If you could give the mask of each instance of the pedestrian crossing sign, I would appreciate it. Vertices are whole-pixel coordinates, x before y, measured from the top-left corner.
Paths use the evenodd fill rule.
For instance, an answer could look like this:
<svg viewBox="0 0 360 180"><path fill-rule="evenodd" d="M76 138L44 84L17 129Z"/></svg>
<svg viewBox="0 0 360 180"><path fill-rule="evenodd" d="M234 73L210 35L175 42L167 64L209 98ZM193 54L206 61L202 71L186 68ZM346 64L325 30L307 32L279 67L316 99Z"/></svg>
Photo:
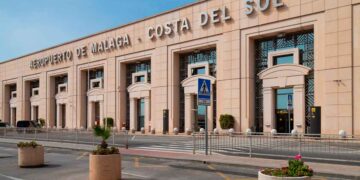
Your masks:
<svg viewBox="0 0 360 180"><path fill-rule="evenodd" d="M202 105L209 106L211 105L211 84L210 80L204 79L200 79L199 77L198 82L198 105Z"/></svg>

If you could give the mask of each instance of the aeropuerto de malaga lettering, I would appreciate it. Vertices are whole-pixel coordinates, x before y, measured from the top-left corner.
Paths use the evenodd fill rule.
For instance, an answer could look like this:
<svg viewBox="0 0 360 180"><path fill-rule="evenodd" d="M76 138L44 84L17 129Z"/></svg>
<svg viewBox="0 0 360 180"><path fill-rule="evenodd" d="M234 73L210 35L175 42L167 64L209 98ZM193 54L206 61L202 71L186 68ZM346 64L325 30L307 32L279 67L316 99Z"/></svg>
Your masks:
<svg viewBox="0 0 360 180"><path fill-rule="evenodd" d="M30 61L30 68L33 69L34 69L47 66L47 65L52 64L52 65L57 64L68 61L71 61L73 57L73 55L72 51L68 50L65 50L65 51L57 53L41 58Z"/></svg>
<svg viewBox="0 0 360 180"><path fill-rule="evenodd" d="M89 45L89 47L85 45L78 48L76 48L76 55L78 58L87 57L88 55L88 51L90 48L92 54L96 54L104 52L108 52L113 50L120 49L123 47L129 46L131 45L130 38L128 34L126 34L122 36L118 36L114 38L110 38L98 42L94 42ZM73 53L70 49L65 51L61 52L48 56L30 61L30 68L32 69L36 69L42 67L48 66L49 65L53 65L69 61L72 61L73 57Z"/></svg>
<svg viewBox="0 0 360 180"><path fill-rule="evenodd" d="M110 52L131 45L130 36L127 34L118 36L105 39L97 42L93 42L88 45L84 45L76 48L75 53L78 58L83 58L87 57L90 53L94 55L101 53ZM146 30L146 35L150 40L154 40L157 38L161 38L165 36L169 36L172 34L180 34L183 32L190 31L192 27L188 18L184 17L175 20L149 27ZM204 27L211 24L225 23L231 19L228 8L224 6L220 8L215 8L209 11L200 12L198 17L200 22L200 26ZM48 66L49 64L53 65L72 60L73 56L73 52L71 50L68 50L45 57L37 59L30 61L30 69L36 69L42 67Z"/></svg>

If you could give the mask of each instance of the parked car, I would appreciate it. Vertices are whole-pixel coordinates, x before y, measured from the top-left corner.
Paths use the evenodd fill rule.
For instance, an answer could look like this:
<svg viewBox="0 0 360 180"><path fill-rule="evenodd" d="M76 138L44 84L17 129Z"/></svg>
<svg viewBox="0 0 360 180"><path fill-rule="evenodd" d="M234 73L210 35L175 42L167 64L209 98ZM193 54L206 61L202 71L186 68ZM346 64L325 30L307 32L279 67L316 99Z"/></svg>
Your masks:
<svg viewBox="0 0 360 180"><path fill-rule="evenodd" d="M29 120L21 120L17 121L16 128L17 126L17 132L20 133L24 132L25 131L27 133L34 133L34 129L37 128L41 128L39 124L37 122Z"/></svg>
<svg viewBox="0 0 360 180"><path fill-rule="evenodd" d="M21 120L17 121L17 128L37 128L39 127L37 123L33 121L29 120Z"/></svg>
<svg viewBox="0 0 360 180"><path fill-rule="evenodd" d="M8 124L4 122L0 122L0 128L3 127L9 127L9 125Z"/></svg>
<svg viewBox="0 0 360 180"><path fill-rule="evenodd" d="M6 129L4 129L10 126L8 124L4 122L0 122L0 136L4 136L5 134Z"/></svg>

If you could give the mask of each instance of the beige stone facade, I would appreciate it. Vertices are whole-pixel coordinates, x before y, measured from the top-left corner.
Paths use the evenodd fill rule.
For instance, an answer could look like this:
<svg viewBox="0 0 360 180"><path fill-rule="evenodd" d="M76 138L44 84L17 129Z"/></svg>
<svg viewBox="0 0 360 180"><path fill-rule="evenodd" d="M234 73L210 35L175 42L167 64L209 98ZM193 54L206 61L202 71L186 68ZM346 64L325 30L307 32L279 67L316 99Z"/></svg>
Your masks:
<svg viewBox="0 0 360 180"><path fill-rule="evenodd" d="M256 130L259 123L255 116L262 112L261 131L268 132L276 128L275 101L276 88L293 87L293 129L306 133L306 104L306 78L311 71L314 75L314 90L312 106L321 106L321 133L336 134L343 129L348 135L360 135L360 0L265 0L261 1L255 0L211 0L199 2L115 28L0 63L0 119L14 126L16 120L45 118L47 127L68 128L89 128L96 124L103 124L103 117L112 117L118 130L124 127L132 129L144 128L146 133L153 129L158 133L163 132L163 118L164 110L168 110L168 130L171 134L174 128L193 130L197 78L210 79L216 90L216 96L208 110L209 129L221 128L218 121L221 114L231 114L235 119L235 130L244 132L249 128ZM257 55L256 44L263 39L272 38L281 38L286 35L305 31L313 33L313 68L306 67L301 61L303 57L301 49L291 48L269 52L267 68L258 74L256 69ZM204 62L180 69L184 54L200 52L211 49L216 51L216 77L210 73L211 64ZM263 110L259 112L256 107L256 79L262 79ZM272 58L290 54L294 57L292 64L275 65ZM129 68L147 61L150 70L135 72L129 75ZM206 68L203 74L191 74L198 67ZM137 122L140 116L144 118L143 124ZM187 78L181 75L182 71L187 71Z"/></svg>

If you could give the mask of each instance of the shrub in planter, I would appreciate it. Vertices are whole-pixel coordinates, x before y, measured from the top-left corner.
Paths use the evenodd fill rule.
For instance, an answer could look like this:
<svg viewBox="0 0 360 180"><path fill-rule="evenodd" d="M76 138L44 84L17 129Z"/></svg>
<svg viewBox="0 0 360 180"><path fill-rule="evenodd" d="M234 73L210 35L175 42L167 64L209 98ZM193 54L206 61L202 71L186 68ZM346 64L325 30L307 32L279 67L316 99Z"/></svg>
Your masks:
<svg viewBox="0 0 360 180"><path fill-rule="evenodd" d="M42 145L38 144L34 141L30 141L32 142L20 142L17 144L18 150L18 166L21 167L33 167L42 166L44 163L44 148Z"/></svg>
<svg viewBox="0 0 360 180"><path fill-rule="evenodd" d="M234 125L235 121L233 116L228 114L222 114L224 115L220 115L220 125L222 129L227 129L234 128Z"/></svg>
<svg viewBox="0 0 360 180"><path fill-rule="evenodd" d="M107 127L114 127L114 119L110 117L106 117L104 118L103 119L103 124L106 125L107 123Z"/></svg>
<svg viewBox="0 0 360 180"><path fill-rule="evenodd" d="M109 148L107 143L106 140L111 136L111 132L109 127L105 127L95 126L94 129L94 135L102 138L101 144L97 146L97 149L93 151L90 155L89 160L89 179L92 180L100 180L120 179L121 177L121 157L118 148L114 147Z"/></svg>
<svg viewBox="0 0 360 180"><path fill-rule="evenodd" d="M295 159L288 161L288 167L277 168L273 169L274 168L268 168L259 172L259 179L276 179L280 178L285 179L310 179L311 176L313 176L313 171L309 166L305 165L301 158L302 158L301 155L299 155L295 156Z"/></svg>

